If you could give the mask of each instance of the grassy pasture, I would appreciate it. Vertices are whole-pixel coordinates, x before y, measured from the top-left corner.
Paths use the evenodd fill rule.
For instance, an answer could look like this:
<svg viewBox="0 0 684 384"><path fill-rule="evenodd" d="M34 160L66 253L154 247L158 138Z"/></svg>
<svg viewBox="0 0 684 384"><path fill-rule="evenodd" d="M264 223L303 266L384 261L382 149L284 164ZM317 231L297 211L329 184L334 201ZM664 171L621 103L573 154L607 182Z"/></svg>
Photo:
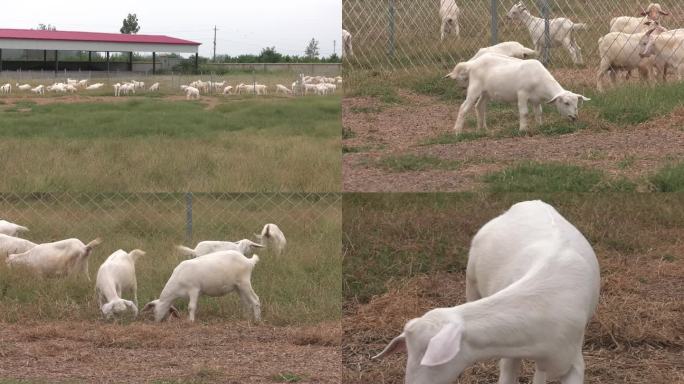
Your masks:
<svg viewBox="0 0 684 384"><path fill-rule="evenodd" d="M368 360L400 332L406 321L436 307L454 306L465 301L464 274L471 239L482 225L503 212L515 202L532 199L541 199L553 205L586 236L596 253L601 267L602 290L597 313L587 328L584 349L587 382L673 383L683 379L680 358L684 345L681 336L680 317L684 272L680 239L684 233L684 207L680 196L670 194L560 193L535 192L511 194L345 194L343 201L344 298L343 327L343 347L344 381L350 383L396 383L404 379L405 353L377 361ZM460 383L496 383L498 371L495 361L475 365L459 378ZM527 363L522 371L529 380L533 366Z"/></svg>
<svg viewBox="0 0 684 384"><path fill-rule="evenodd" d="M50 190L159 192L188 190L201 191L336 191L340 182L340 99L336 96L291 98L271 97L204 97L199 102L144 96L101 100L97 98L79 96L74 100L53 96L55 102L46 103L43 98L7 100L0 106L0 158L6 165L0 184L0 190L28 192Z"/></svg>
<svg viewBox="0 0 684 384"><path fill-rule="evenodd" d="M29 226L30 232L25 236L35 242L46 242L75 237L87 242L98 236L105 240L94 252L90 260L91 284L82 276L41 279L21 270L10 270L0 262L0 322L19 323L27 320L43 322L58 321L97 321L101 318L94 294L94 281L98 267L116 249L142 249L148 253L137 262L138 295L140 306L157 297L174 268L182 259L173 249L173 245L185 243L185 202L183 194L117 194L57 194L1 195L0 206L3 218ZM341 298L340 285L341 267L340 244L341 218L339 195L255 194L235 195L195 194L193 200L193 238L195 243L202 240L251 238L267 222L277 223L288 238L288 249L279 259L269 251L260 252L260 260L252 275L253 288L261 300L264 322L273 325L304 325L339 319ZM198 322L209 323L239 320L247 318L236 294L220 298L201 298L198 309ZM179 300L177 304L183 312L187 302Z"/></svg>

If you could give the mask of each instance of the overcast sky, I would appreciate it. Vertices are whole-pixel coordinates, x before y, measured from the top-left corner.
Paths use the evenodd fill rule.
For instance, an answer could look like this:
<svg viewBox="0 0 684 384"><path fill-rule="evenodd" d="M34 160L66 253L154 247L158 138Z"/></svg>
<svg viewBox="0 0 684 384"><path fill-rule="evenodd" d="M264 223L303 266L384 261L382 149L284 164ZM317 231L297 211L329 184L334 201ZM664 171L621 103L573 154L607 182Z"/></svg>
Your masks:
<svg viewBox="0 0 684 384"><path fill-rule="evenodd" d="M36 28L39 23L55 25L58 30L68 30L118 33L123 20L128 13L136 13L141 27L139 34L161 34L201 42L200 55L208 56L212 55L213 27L217 25L217 54L230 54L259 53L263 47L275 46L277 51L284 54L303 55L306 46L311 38L319 40L320 55L327 56L333 53L333 40L337 41L336 52L340 55L341 15L341 0L198 0L188 1L166 0L119 0L115 1L71 0L64 1L44 0L12 1L2 7L2 20L0 28Z"/></svg>

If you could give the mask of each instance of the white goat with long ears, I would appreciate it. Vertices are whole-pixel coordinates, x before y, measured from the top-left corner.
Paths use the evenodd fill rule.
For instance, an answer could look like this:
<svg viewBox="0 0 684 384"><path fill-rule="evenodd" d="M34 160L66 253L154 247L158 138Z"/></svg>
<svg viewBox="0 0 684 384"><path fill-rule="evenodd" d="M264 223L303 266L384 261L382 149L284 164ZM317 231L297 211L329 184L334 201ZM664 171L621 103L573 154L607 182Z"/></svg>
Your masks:
<svg viewBox="0 0 684 384"><path fill-rule="evenodd" d="M247 256L252 255L257 248L263 248L266 246L254 242L248 239L243 239L237 242L223 241L203 241L198 243L194 249L193 249L180 245L175 248L182 254L193 258L220 251L229 251L227 250L237 251Z"/></svg>
<svg viewBox="0 0 684 384"><path fill-rule="evenodd" d="M283 233L277 225L272 223L267 223L269 224L264 225L260 234L253 234L260 242L273 250L276 256L280 256L284 250L287 242L285 237Z"/></svg>
<svg viewBox="0 0 684 384"><path fill-rule="evenodd" d="M517 384L522 359L532 360L537 364L533 383L542 384L549 380L559 380L563 384L581 384L584 378L584 363L582 347L586 325L593 316L598 302L600 285L599 265L591 246L580 232L551 206L540 201L529 201L515 204L506 212L483 226L472 240L466 274L466 297L469 302L455 307L433 309L421 317L408 321L403 333L394 339L376 358L404 349L408 352L405 383L410 384L446 384L455 382L463 370L474 363L501 358L499 384Z"/></svg>
<svg viewBox="0 0 684 384"><path fill-rule="evenodd" d="M581 51L575 40L574 34L576 30L586 29L586 24L582 23L575 23L569 19L564 18L549 19L550 48L558 46L563 46L569 53L574 63L579 65L583 63ZM545 35L545 22L543 18L533 16L521 2L517 2L508 12L507 17L512 20L519 20L527 26L536 51L543 55L546 48Z"/></svg>
<svg viewBox="0 0 684 384"><path fill-rule="evenodd" d="M25 252L17 254L11 254L6 261L9 266L25 266L37 273L43 276L65 276L79 271L83 273L90 282L90 277L88 271L88 259L94 248L102 242L98 238L86 244L77 239L73 238L50 243L39 244Z"/></svg>
<svg viewBox="0 0 684 384"><path fill-rule="evenodd" d="M661 15L664 16L669 15L669 12L663 11L659 3L650 3L647 8L640 13L641 17L621 16L611 19L610 24L610 32L621 32L630 34L635 33L639 33L648 31L649 27L645 22L649 21L660 21Z"/></svg>
<svg viewBox="0 0 684 384"><path fill-rule="evenodd" d="M353 51L352 38L352 34L346 30L342 28L342 57L350 56L354 55Z"/></svg>
<svg viewBox="0 0 684 384"><path fill-rule="evenodd" d="M5 234L5 235L17 237L22 232L30 231L27 227L23 226L4 220L0 220L0 234Z"/></svg>
<svg viewBox="0 0 684 384"><path fill-rule="evenodd" d="M250 258L245 257L242 253L235 251L221 251L183 261L176 267L161 293L159 298L146 304L142 312L154 309L155 321L160 322L172 315L178 316L178 311L172 304L177 298L188 298L189 321L194 322L198 302L200 295L205 295L215 297L223 296L233 291L237 291L244 305L250 309L255 320L260 322L260 302L251 285L251 275L254 267L259 260L258 255L254 255Z"/></svg>
<svg viewBox="0 0 684 384"><path fill-rule="evenodd" d="M16 254L25 252L31 249L37 245L37 244L25 239L20 238L3 234L0 234L0 259L4 259L11 254Z"/></svg>
<svg viewBox="0 0 684 384"><path fill-rule="evenodd" d="M578 116L578 108L582 102L590 99L566 90L558 83L544 66L538 60L524 60L487 52L479 58L457 64L453 71L445 76L455 80L461 84L468 82L467 95L465 101L461 104L454 129L456 134L460 134L463 129L466 113L474 106L476 106L478 129L486 129L486 107L489 100L517 103L520 121L519 130L525 132L528 128L528 104L531 104L538 123L542 122L542 103L554 104L561 115L575 122Z"/></svg>
<svg viewBox="0 0 684 384"><path fill-rule="evenodd" d="M452 29L456 37L460 36L460 29L458 20L460 12L460 10L455 1L456 0L440 0L440 5L439 14L441 22L441 26L440 29L441 35L440 39L443 41L446 35L451 33Z"/></svg>
<svg viewBox="0 0 684 384"><path fill-rule="evenodd" d="M137 284L135 269L135 264L139 257L144 256L145 252L138 249L129 252L119 249L110 255L100 267L97 274L96 283L96 290L99 306L104 316L109 319L116 315L131 311L135 317L138 313ZM134 301L122 299L122 292L126 292L133 295Z"/></svg>

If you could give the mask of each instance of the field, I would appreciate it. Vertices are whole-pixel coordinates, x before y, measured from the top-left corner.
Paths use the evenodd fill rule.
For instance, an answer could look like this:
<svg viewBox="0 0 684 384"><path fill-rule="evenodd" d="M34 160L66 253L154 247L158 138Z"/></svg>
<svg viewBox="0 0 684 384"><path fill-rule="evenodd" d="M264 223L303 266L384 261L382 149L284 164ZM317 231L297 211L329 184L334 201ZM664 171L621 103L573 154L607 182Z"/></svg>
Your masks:
<svg viewBox="0 0 684 384"><path fill-rule="evenodd" d="M241 95L207 95L196 101L186 101L178 87L201 76L137 77L149 86L154 80L162 84L160 93L139 92L133 96L115 98L110 84L123 78L91 79L91 83L99 81L107 84L103 89L67 95L32 96L15 90L11 95L0 95L0 159L7 165L0 184L0 190L21 192L78 190L85 191L165 192L170 191L260 191L279 192L308 191L317 192L338 190L340 183L340 98L336 95L321 97L285 97L272 94L264 97ZM272 86L277 83L290 84L297 76L289 73L245 74L201 77L205 80L224 80L231 84L256 81ZM25 73L18 79L1 78L0 82L46 84L65 79L27 77Z"/></svg>
<svg viewBox="0 0 684 384"><path fill-rule="evenodd" d="M464 273L470 241L477 230L485 223L518 201L539 198L553 205L586 236L596 252L601 268L602 286L599 307L585 337L584 354L587 367L585 381L589 383L635 383L664 384L684 382L684 365L681 360L684 344L681 318L684 287L684 266L682 240L684 233L684 207L680 196L667 194L604 194L538 193L530 194L347 194L343 201L344 260L343 359L343 381L347 383L397 383L403 381L405 355L401 354L377 362L369 360L403 329L405 322L435 307L456 305L465 302ZM496 383L498 369L493 361L468 368L458 383ZM527 364L523 383L530 383L532 366Z"/></svg>
<svg viewBox="0 0 684 384"><path fill-rule="evenodd" d="M341 304L340 279L341 273L340 239L341 223L340 198L339 194L194 194L192 202L192 241L187 240L185 194L58 194L2 195L0 206L4 218L30 227L27 238L41 243L74 236L87 242L99 235L104 241L90 258L90 276L94 281L98 265L115 250L139 248L148 252L137 264L139 306L157 297L173 269L182 259L172 248L177 244L192 245L199 240L252 238L266 222L278 223L288 240L286 252L279 259L269 251L262 252L252 278L253 288L261 300L263 319L261 324L251 323L236 294L220 298L202 298L199 303L196 324L187 323L186 300L176 302L183 318L160 324L154 323L149 312L136 319L124 318L110 322L103 320L96 305L93 283L82 277L40 279L23 270L10 270L0 262L0 383L22 380L29 382L155 382L159 383L252 382L334 382L339 379L340 308ZM109 360L115 354L120 365L112 369ZM316 364L309 364L310 355L318 356Z"/></svg>
<svg viewBox="0 0 684 384"><path fill-rule="evenodd" d="M378 74L374 77L365 77L365 72L350 72L348 86L343 103L343 187L345 191L371 192L376 191L473 191L484 190L521 192L546 190L595 191L643 191L680 190L683 166L681 160L684 150L684 93L681 84L673 81L657 87L642 85L634 81L601 94L594 90L594 69L579 70L556 69L552 71L561 84L592 99L580 107L579 120L573 123L562 119L554 108L544 106L544 125L532 124L530 133L522 134L518 131L518 112L512 105L491 103L488 112L488 131L477 131L474 112L467 118L465 132L459 135L452 134L458 108L465 96L465 91L435 72L428 76L412 74ZM553 169L563 167L578 175L580 188L561 186L546 177ZM666 170L673 167L679 170L679 181L663 186L657 181ZM509 182L506 186L492 181L503 179ZM537 184L529 179L542 179ZM587 176L595 181L586 182Z"/></svg>

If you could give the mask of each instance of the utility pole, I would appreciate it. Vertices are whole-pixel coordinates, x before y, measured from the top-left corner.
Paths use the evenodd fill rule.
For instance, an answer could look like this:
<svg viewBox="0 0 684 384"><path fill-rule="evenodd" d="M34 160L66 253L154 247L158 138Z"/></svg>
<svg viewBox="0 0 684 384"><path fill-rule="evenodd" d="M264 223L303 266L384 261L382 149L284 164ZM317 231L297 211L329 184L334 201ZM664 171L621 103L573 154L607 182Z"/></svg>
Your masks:
<svg viewBox="0 0 684 384"><path fill-rule="evenodd" d="M335 56L336 54L336 40L333 40L333 48L334 46L333 52Z"/></svg>
<svg viewBox="0 0 684 384"><path fill-rule="evenodd" d="M215 63L216 59L216 36L217 28L215 24L214 28L214 32L213 49L213 60Z"/></svg>

